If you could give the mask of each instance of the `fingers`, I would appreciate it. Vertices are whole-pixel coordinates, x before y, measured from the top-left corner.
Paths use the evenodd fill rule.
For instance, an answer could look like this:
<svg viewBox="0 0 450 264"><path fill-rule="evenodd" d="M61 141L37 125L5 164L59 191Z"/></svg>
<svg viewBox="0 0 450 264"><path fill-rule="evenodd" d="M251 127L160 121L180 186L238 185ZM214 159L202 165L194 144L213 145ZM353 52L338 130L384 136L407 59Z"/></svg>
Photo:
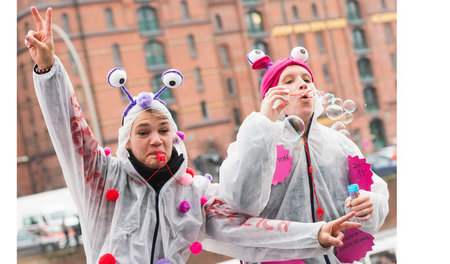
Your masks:
<svg viewBox="0 0 450 264"><path fill-rule="evenodd" d="M361 223L353 222L346 222L342 224L338 226L337 225L337 230L341 231L341 230L343 231L350 228L358 228L362 226L362 224Z"/></svg>
<svg viewBox="0 0 450 264"><path fill-rule="evenodd" d="M350 207L351 211L358 212L363 211L368 209L371 211L366 213L371 213L373 210L373 203L371 201L367 201L364 203L360 204L356 206L352 206ZM359 216L358 214L357 216Z"/></svg>
<svg viewBox="0 0 450 264"><path fill-rule="evenodd" d="M46 15L46 20L45 24L47 35L52 35L52 9L50 6L47 10Z"/></svg>
<svg viewBox="0 0 450 264"><path fill-rule="evenodd" d="M34 37L35 32L31 30L30 30L26 36L25 37L25 41L27 41L29 45L26 47L30 48L32 46L40 47L41 48L45 48L45 45Z"/></svg>
<svg viewBox="0 0 450 264"><path fill-rule="evenodd" d="M33 16L35 20L37 26L37 30L40 31L42 31L44 29L42 17L40 15L36 7L32 6L30 9Z"/></svg>
<svg viewBox="0 0 450 264"><path fill-rule="evenodd" d="M372 215L372 213L368 214L364 215L366 216L361 217L357 217L355 218L359 221L366 221L370 219Z"/></svg>
<svg viewBox="0 0 450 264"><path fill-rule="evenodd" d="M349 196L345 201L345 207L348 207L346 208L350 207L351 202L351 198Z"/></svg>
<svg viewBox="0 0 450 264"><path fill-rule="evenodd" d="M329 242L325 244L330 244L335 247L339 247L343 245L342 239L336 238L332 236L328 236L330 237L327 237L326 242Z"/></svg>
<svg viewBox="0 0 450 264"><path fill-rule="evenodd" d="M366 202L369 201L370 201L370 197L366 195L365 196L361 196L357 198L352 200L350 204L351 204L351 207L353 207Z"/></svg>
<svg viewBox="0 0 450 264"><path fill-rule="evenodd" d="M339 218L333 221L332 220L333 225L338 226L342 224L351 218L355 215L355 212L351 212L346 215Z"/></svg>

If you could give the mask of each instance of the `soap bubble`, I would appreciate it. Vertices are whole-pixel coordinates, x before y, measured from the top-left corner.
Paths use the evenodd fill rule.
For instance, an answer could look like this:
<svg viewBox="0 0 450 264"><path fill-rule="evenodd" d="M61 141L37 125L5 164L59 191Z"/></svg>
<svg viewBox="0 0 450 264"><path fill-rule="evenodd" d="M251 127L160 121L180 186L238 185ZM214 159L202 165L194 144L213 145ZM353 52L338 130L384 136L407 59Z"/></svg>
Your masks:
<svg viewBox="0 0 450 264"><path fill-rule="evenodd" d="M354 101L350 100L346 100L346 102L345 100L342 106L344 110L345 111L351 113L355 111L356 107L356 105Z"/></svg>
<svg viewBox="0 0 450 264"><path fill-rule="evenodd" d="M341 108L343 105L343 100L340 98L334 98L331 100L331 104L340 106Z"/></svg>
<svg viewBox="0 0 450 264"><path fill-rule="evenodd" d="M345 129L345 126L343 122L339 121L335 122L331 127L333 129L337 131L342 130L340 129Z"/></svg>
<svg viewBox="0 0 450 264"><path fill-rule="evenodd" d="M331 104L326 109L326 113L329 118L333 120L337 120L337 119L341 118L341 117L343 113L342 107L341 107L337 105Z"/></svg>
<svg viewBox="0 0 450 264"><path fill-rule="evenodd" d="M300 139L301 137L304 133L305 129L305 125L303 121L299 117L292 115L290 115L284 119L283 139L289 142L294 142Z"/></svg>
<svg viewBox="0 0 450 264"><path fill-rule="evenodd" d="M338 131L348 137L352 136L351 135L350 132L345 129L340 130Z"/></svg>
<svg viewBox="0 0 450 264"><path fill-rule="evenodd" d="M342 122L346 124L350 124L348 123L352 122L353 119L353 115L351 113L347 112L345 112L342 116Z"/></svg>
<svg viewBox="0 0 450 264"><path fill-rule="evenodd" d="M331 93L325 93L327 94L323 95L322 100L322 104L327 104L331 102L331 101L334 97L335 96Z"/></svg>

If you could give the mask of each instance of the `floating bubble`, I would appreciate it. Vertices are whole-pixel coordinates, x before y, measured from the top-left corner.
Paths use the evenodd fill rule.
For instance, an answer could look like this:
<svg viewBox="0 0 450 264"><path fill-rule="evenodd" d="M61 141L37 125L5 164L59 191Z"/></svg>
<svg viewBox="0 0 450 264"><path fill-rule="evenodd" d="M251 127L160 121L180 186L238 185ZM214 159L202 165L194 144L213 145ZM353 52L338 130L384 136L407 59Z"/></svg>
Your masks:
<svg viewBox="0 0 450 264"><path fill-rule="evenodd" d="M336 120L342 117L343 111L342 107L337 105L331 104L326 109L326 113L329 118L333 120Z"/></svg>
<svg viewBox="0 0 450 264"><path fill-rule="evenodd" d="M322 104L327 104L331 102L331 101L334 97L335 96L331 93L325 93L327 94L323 95L322 100Z"/></svg>
<svg viewBox="0 0 450 264"><path fill-rule="evenodd" d="M351 113L347 112L346 112L342 115L342 119L341 119L343 123L348 124L351 122L352 122L353 118L353 115Z"/></svg>
<svg viewBox="0 0 450 264"><path fill-rule="evenodd" d="M305 130L305 125L303 121L299 117L291 115L285 118L284 121L283 139L289 142L294 142L300 139L303 134Z"/></svg>
<svg viewBox="0 0 450 264"><path fill-rule="evenodd" d="M343 100L340 98L334 98L331 100L331 104L340 106L341 108L343 105Z"/></svg>
<svg viewBox="0 0 450 264"><path fill-rule="evenodd" d="M351 113L355 111L356 107L356 105L354 101L350 100L346 100L346 102L345 100L342 106L344 110L345 111Z"/></svg>
<svg viewBox="0 0 450 264"><path fill-rule="evenodd" d="M345 129L345 124L343 122L339 121L335 122L331 127L333 129L337 131L340 131L341 129Z"/></svg>
<svg viewBox="0 0 450 264"><path fill-rule="evenodd" d="M351 136L350 132L345 129L342 129L338 131L348 137L349 137Z"/></svg>

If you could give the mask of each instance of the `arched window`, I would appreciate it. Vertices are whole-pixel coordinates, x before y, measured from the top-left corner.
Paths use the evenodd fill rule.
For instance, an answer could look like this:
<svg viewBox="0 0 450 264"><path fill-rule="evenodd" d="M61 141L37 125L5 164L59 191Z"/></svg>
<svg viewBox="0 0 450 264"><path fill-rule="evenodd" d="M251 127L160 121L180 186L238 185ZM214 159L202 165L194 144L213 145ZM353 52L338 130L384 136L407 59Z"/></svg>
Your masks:
<svg viewBox="0 0 450 264"><path fill-rule="evenodd" d="M66 34L71 34L71 32L68 18L67 14L63 13L62 16L62 20L63 28Z"/></svg>
<svg viewBox="0 0 450 264"><path fill-rule="evenodd" d="M355 50L368 48L367 47L367 44L363 29L358 28L354 28L356 29L353 29L352 34L353 47Z"/></svg>
<svg viewBox="0 0 450 264"><path fill-rule="evenodd" d="M201 101L201 105L202 115L204 119L209 119L209 113L208 109L207 104L205 101Z"/></svg>
<svg viewBox="0 0 450 264"><path fill-rule="evenodd" d="M225 67L229 67L230 65L229 59L228 50L226 46L220 46L220 51L219 49L221 61L223 66Z"/></svg>
<svg viewBox="0 0 450 264"><path fill-rule="evenodd" d="M195 58L197 57L197 53L195 43L194 36L190 34L187 39L188 41L189 50L190 56L191 58Z"/></svg>
<svg viewBox="0 0 450 264"><path fill-rule="evenodd" d="M185 20L189 20L190 18L189 12L188 8L187 3L186 1L182 1L181 4L182 13L184 21Z"/></svg>
<svg viewBox="0 0 450 264"><path fill-rule="evenodd" d="M200 67L199 69L198 67L194 69L194 78L196 83L197 89L200 93L201 92L205 89L204 88L202 80Z"/></svg>
<svg viewBox="0 0 450 264"><path fill-rule="evenodd" d="M268 45L265 42L261 41L256 41L253 45L252 49L259 49L263 51L266 55L269 55Z"/></svg>
<svg viewBox="0 0 450 264"><path fill-rule="evenodd" d="M113 44L112 46L112 50L114 62L115 66L122 66L122 60L121 62L120 52L118 44Z"/></svg>
<svg viewBox="0 0 450 264"><path fill-rule="evenodd" d="M298 11L296 6L293 6L292 9L293 19L296 21L300 20L299 19Z"/></svg>
<svg viewBox="0 0 450 264"><path fill-rule="evenodd" d="M346 3L346 8L347 16L348 20L357 20L361 19L359 3L357 1L353 0L348 0Z"/></svg>
<svg viewBox="0 0 450 264"><path fill-rule="evenodd" d="M215 17L216 27L217 31L219 31L223 30L223 28L222 21L220 15L216 14Z"/></svg>
<svg viewBox="0 0 450 264"><path fill-rule="evenodd" d="M331 81L330 75L329 73L328 66L327 64L323 64L322 66L322 70L324 75L324 78L327 83Z"/></svg>
<svg viewBox="0 0 450 264"><path fill-rule="evenodd" d="M251 11L247 13L245 19L248 32L249 33L255 33L264 32L263 23L262 17L259 12L255 11Z"/></svg>
<svg viewBox="0 0 450 264"><path fill-rule="evenodd" d="M296 37L297 41L297 45L300 46L305 47L305 45L304 40L302 35L297 35Z"/></svg>
<svg viewBox="0 0 450 264"><path fill-rule="evenodd" d="M325 48L323 38L323 36L321 32L319 32L315 34L316 36L317 43L318 47L320 53L325 53Z"/></svg>
<svg viewBox="0 0 450 264"><path fill-rule="evenodd" d="M378 100L376 92L376 90L374 87L368 86L370 87L366 87L363 92L366 105L366 110L369 111L379 110Z"/></svg>
<svg viewBox="0 0 450 264"><path fill-rule="evenodd" d="M164 85L161 80L160 76L162 75L160 74L155 74L155 75L151 80L151 85L153 94L156 94ZM160 94L158 98L159 98L164 101L164 100L171 99L173 98L172 89L168 88L167 88Z"/></svg>
<svg viewBox="0 0 450 264"><path fill-rule="evenodd" d="M313 3L311 6L313 16L316 20L318 18L318 14L316 5Z"/></svg>
<svg viewBox="0 0 450 264"><path fill-rule="evenodd" d="M141 33L144 33L154 31L159 29L158 21L156 11L155 9L148 6L145 6L138 9L137 14L139 26Z"/></svg>
<svg viewBox="0 0 450 264"><path fill-rule="evenodd" d="M145 44L145 54L147 67L149 67L157 65L161 65L166 64L165 52L164 49L163 45L159 42L155 41L149 41L149 42Z"/></svg>
<svg viewBox="0 0 450 264"><path fill-rule="evenodd" d="M386 146L386 139L385 139L383 123L379 118L372 120L370 123L370 129L373 146L375 150Z"/></svg>
<svg viewBox="0 0 450 264"><path fill-rule="evenodd" d="M232 78L227 78L227 85L228 91L230 95L234 95L235 94L235 90L234 85Z"/></svg>
<svg viewBox="0 0 450 264"><path fill-rule="evenodd" d="M106 8L105 10L105 14L107 26L108 29L114 29L115 27L114 21L113 19L112 10L110 8Z"/></svg>
<svg viewBox="0 0 450 264"><path fill-rule="evenodd" d="M371 64L369 59L365 58L362 58L357 61L360 78L363 79L372 78L373 76Z"/></svg>

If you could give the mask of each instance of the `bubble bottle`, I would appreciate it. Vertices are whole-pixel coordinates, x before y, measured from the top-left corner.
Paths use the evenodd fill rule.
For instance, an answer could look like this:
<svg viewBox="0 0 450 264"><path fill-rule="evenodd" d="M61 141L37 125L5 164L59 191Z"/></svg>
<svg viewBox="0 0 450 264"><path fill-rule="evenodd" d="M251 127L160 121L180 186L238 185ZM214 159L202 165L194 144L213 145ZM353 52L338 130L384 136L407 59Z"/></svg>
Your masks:
<svg viewBox="0 0 450 264"><path fill-rule="evenodd" d="M357 184L352 184L347 187L348 188L348 192L350 193L351 200L353 200L359 197L360 195L359 189L359 185ZM358 216L360 217L364 217L367 215L360 215L362 216Z"/></svg>

